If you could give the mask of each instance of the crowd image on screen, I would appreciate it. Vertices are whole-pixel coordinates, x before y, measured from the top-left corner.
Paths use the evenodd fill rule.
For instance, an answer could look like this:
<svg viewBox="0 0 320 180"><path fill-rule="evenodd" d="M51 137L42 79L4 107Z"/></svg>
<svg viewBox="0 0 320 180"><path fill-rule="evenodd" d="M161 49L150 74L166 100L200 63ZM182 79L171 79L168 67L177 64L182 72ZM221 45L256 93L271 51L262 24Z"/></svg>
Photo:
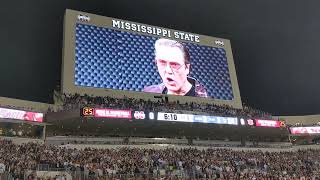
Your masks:
<svg viewBox="0 0 320 180"><path fill-rule="evenodd" d="M0 164L6 164L6 170L13 174L16 179L23 179L25 170L36 170L39 164L45 164L53 168L57 168L71 172L83 173L86 177L93 176L95 180L101 177L109 177L119 175L125 175L138 176L145 179L162 176L177 179L261 179L319 179L320 175L320 151L311 149L292 152L271 152L258 150L252 151L247 150L243 151L228 149L204 149L188 148L176 149L172 148L162 149L148 149L132 148L104 149L88 148L80 149L32 143L17 145L8 140L0 140Z"/></svg>

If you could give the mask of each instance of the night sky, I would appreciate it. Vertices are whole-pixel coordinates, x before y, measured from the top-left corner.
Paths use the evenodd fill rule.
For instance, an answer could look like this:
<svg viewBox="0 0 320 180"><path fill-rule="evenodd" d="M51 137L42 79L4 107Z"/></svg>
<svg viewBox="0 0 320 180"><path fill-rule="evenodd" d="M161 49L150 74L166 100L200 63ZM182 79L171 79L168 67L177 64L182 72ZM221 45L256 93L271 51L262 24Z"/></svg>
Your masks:
<svg viewBox="0 0 320 180"><path fill-rule="evenodd" d="M200 34L230 39L231 41L242 101L247 104L272 113L276 115L297 115L320 114L320 70L320 46L320 1L270 0L261 1L251 0L234 1L228 0L111 0L106 1L96 0L85 1L55 0L33 0L27 1L7 0L1 2L0 11L1 22L0 29L0 96L41 102L52 103L52 93L56 85L60 84L62 56L63 17L66 8L152 25Z"/></svg>

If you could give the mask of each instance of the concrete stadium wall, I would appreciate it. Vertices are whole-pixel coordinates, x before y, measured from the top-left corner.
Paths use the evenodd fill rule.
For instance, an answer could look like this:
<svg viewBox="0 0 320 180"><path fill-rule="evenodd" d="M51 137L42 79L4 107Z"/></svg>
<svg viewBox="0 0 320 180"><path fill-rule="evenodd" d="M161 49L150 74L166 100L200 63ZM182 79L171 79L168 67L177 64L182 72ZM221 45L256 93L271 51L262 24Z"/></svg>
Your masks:
<svg viewBox="0 0 320 180"><path fill-rule="evenodd" d="M49 107L53 107L53 105L51 104L42 103L38 102L35 102L23 100L10 98L4 97L0 97L0 106L5 107L15 107L20 108L24 110L31 110L41 112L45 112L47 111Z"/></svg>
<svg viewBox="0 0 320 180"><path fill-rule="evenodd" d="M43 140L39 139L22 138L12 137L8 137L0 136L0 140L3 139L10 140L15 144L22 145L20 144L33 143L43 144L44 142Z"/></svg>

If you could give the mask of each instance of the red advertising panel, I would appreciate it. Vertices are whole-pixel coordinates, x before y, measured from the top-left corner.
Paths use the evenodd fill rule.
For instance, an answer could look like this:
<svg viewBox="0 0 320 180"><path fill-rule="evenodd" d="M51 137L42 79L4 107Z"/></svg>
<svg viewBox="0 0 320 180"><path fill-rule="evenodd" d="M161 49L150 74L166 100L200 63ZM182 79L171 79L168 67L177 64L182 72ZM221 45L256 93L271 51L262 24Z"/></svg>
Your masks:
<svg viewBox="0 0 320 180"><path fill-rule="evenodd" d="M279 128L281 126L281 122L280 121L272 120L266 120L256 119L255 122L256 122L256 126L265 127L270 127Z"/></svg>
<svg viewBox="0 0 320 180"><path fill-rule="evenodd" d="M23 120L27 121L38 122L43 122L43 113L31 112L21 110L17 110L5 108L0 108L0 118L11 119Z"/></svg>
<svg viewBox="0 0 320 180"><path fill-rule="evenodd" d="M131 119L131 111L129 110L117 110L113 109L99 108L95 108L94 111L94 116L100 118L118 118Z"/></svg>
<svg viewBox="0 0 320 180"><path fill-rule="evenodd" d="M290 130L291 134L320 134L320 128L319 126L317 127L290 127Z"/></svg>

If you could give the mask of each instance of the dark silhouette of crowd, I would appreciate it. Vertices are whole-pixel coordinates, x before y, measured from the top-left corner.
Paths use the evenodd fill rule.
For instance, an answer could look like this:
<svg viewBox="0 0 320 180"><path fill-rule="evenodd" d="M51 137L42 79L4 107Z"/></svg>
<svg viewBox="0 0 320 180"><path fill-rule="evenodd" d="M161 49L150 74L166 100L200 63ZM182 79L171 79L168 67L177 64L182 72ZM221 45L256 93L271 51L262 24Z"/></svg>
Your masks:
<svg viewBox="0 0 320 180"><path fill-rule="evenodd" d="M261 180L268 179L319 179L320 175L320 150L300 150L293 152L274 152L252 151L242 151L227 149L212 149L200 150L195 148L169 149L146 149L132 148L108 149L97 149L93 148L77 149L48 145L31 143L20 145L16 145L7 140L0 140L0 163L6 164L6 170L10 172L16 178L22 178L25 170L36 170L38 164L45 164L55 168L62 168L71 172L77 172L82 173L86 176L103 177L124 174L148 178L162 176L179 177L182 179L194 178L201 179L257 179Z"/></svg>
<svg viewBox="0 0 320 180"><path fill-rule="evenodd" d="M152 111L163 111L167 112L176 111L192 111L195 113L205 113L218 116L242 116L254 118L272 118L271 114L243 105L243 109L237 109L227 105L222 105L210 104L206 103L200 104L192 102L188 103L179 103L179 101L172 102L168 102L162 99L155 102L155 101L139 99L130 98L125 96L123 98L105 97L95 97L87 95L82 96L78 94L63 94L61 98L63 102L63 110L67 110L79 108L84 106L112 108L123 109L130 109Z"/></svg>

